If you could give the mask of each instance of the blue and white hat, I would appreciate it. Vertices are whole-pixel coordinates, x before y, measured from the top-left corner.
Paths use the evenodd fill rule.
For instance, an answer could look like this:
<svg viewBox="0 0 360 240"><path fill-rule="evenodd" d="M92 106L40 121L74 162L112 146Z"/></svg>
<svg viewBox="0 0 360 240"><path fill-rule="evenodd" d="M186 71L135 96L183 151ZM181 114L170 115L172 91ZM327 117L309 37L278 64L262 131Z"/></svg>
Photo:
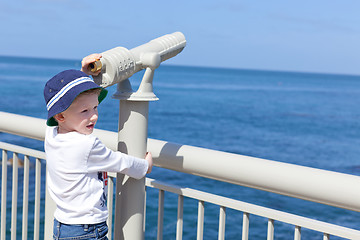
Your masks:
<svg viewBox="0 0 360 240"><path fill-rule="evenodd" d="M48 115L47 122L47 126L56 126L58 125L57 121L53 117L53 116L66 110L72 103L77 96L81 93L87 90L92 89L98 88L102 89L99 95L99 103L105 98L107 94L107 90L106 90L95 83L88 75L81 71L77 70L66 70L56 75L47 82L44 89L44 96L47 106Z"/></svg>

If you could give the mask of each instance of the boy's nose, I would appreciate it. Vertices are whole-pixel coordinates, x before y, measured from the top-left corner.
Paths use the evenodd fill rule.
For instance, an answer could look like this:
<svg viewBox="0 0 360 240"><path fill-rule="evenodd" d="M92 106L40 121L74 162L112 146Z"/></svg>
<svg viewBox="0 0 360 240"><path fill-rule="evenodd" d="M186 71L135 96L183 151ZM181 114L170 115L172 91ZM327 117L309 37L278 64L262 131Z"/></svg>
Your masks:
<svg viewBox="0 0 360 240"><path fill-rule="evenodd" d="M92 121L96 121L98 119L98 115L99 114L95 113L91 116L90 120Z"/></svg>

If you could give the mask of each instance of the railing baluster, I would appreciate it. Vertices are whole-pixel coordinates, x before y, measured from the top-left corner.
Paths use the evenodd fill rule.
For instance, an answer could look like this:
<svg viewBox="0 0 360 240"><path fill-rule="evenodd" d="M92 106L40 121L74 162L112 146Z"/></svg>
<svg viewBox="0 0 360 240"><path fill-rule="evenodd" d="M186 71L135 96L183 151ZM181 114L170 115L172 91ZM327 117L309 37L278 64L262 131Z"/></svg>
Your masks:
<svg viewBox="0 0 360 240"><path fill-rule="evenodd" d="M38 158L36 158L35 167L35 194L34 213L34 240L35 240L40 238L39 232L40 234L40 210L41 190L41 160Z"/></svg>
<svg viewBox="0 0 360 240"><path fill-rule="evenodd" d="M27 239L28 221L28 210L29 182L29 156L24 156L24 166L23 171L24 169L23 184L23 210L22 215L23 213L22 220L22 239Z"/></svg>
<svg viewBox="0 0 360 240"><path fill-rule="evenodd" d="M157 240L162 240L163 238L163 226L164 208L164 195L165 191L163 190L159 190L158 214L158 223L157 236Z"/></svg>
<svg viewBox="0 0 360 240"><path fill-rule="evenodd" d="M268 229L267 236L267 240L273 240L274 238L274 220L272 219L268 219Z"/></svg>
<svg viewBox="0 0 360 240"><path fill-rule="evenodd" d="M108 214L107 224L109 229L108 234L108 238L111 239L112 239L113 226L112 221L113 223L113 209L114 205L113 205L114 183L114 178L108 175L108 193L107 204L109 215Z"/></svg>
<svg viewBox="0 0 360 240"><path fill-rule="evenodd" d="M204 220L204 201L199 201L198 204L198 221L197 226L197 240L203 240L203 236Z"/></svg>
<svg viewBox="0 0 360 240"><path fill-rule="evenodd" d="M177 225L176 240L180 240L182 239L183 227L183 210L184 196L180 195L178 197L178 208Z"/></svg>
<svg viewBox="0 0 360 240"><path fill-rule="evenodd" d="M297 226L295 226L295 229L294 240L300 240L301 238L301 227Z"/></svg>
<svg viewBox="0 0 360 240"><path fill-rule="evenodd" d="M146 214L147 210L146 212L147 208L146 209L147 201L148 194L147 193L147 189L146 185L144 185L145 189L144 199L143 220L143 227L144 237L145 239L146 223Z"/></svg>
<svg viewBox="0 0 360 240"><path fill-rule="evenodd" d="M329 240L330 239L330 235L325 233L324 232L323 239L324 240Z"/></svg>
<svg viewBox="0 0 360 240"><path fill-rule="evenodd" d="M13 166L12 185L12 205L11 224L11 238L12 240L16 240L17 224L17 209L18 189L18 155L17 153L13 153L13 163L12 168Z"/></svg>
<svg viewBox="0 0 360 240"><path fill-rule="evenodd" d="M226 214L226 207L222 206L220 207L219 220L219 228L218 239L220 240L224 240L225 238L225 230Z"/></svg>
<svg viewBox="0 0 360 240"><path fill-rule="evenodd" d="M1 205L1 239L6 239L6 217L7 195L7 152L6 150L2 150L2 178Z"/></svg>
<svg viewBox="0 0 360 240"><path fill-rule="evenodd" d="M249 213L244 212L243 215L243 223L242 236L242 240L248 240L249 230Z"/></svg>

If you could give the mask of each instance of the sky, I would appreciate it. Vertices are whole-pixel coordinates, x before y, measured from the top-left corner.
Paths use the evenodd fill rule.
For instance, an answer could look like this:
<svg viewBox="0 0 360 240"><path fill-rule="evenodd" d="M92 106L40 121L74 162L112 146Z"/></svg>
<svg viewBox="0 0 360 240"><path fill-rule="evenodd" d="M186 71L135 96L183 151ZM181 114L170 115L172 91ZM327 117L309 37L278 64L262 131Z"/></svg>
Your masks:
<svg viewBox="0 0 360 240"><path fill-rule="evenodd" d="M275 1L263 0L251 1L233 0L211 1L174 1L170 0L148 1L139 0L135 1L111 0L100 1L70 0L0 0L0 19L1 23L0 40L0 55L68 59L81 59L91 53L102 52L119 46L131 49L163 35L179 31L185 35L187 44L183 52L162 64L175 65L248 69L360 75L360 0Z"/></svg>

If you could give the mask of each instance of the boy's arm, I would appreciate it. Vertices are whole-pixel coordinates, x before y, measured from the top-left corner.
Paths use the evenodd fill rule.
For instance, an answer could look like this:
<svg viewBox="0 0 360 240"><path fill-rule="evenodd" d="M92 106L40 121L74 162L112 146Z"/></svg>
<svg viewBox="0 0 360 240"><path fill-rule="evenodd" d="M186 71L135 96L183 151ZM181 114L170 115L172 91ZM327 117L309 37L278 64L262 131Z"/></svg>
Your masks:
<svg viewBox="0 0 360 240"><path fill-rule="evenodd" d="M89 69L89 64L93 63L99 60L102 56L101 54L95 53L87 56L82 59L82 66L81 71L82 71L88 75L90 75L97 76L101 71L101 69L96 72L91 72Z"/></svg>
<svg viewBox="0 0 360 240"><path fill-rule="evenodd" d="M91 149L88 155L86 166L87 164L87 172L97 172L101 171L112 172L119 172L127 175L133 178L139 179L143 177L151 171L153 163L151 153L147 153L144 159L134 157L117 151L113 151L108 148L97 138L95 138Z"/></svg>

